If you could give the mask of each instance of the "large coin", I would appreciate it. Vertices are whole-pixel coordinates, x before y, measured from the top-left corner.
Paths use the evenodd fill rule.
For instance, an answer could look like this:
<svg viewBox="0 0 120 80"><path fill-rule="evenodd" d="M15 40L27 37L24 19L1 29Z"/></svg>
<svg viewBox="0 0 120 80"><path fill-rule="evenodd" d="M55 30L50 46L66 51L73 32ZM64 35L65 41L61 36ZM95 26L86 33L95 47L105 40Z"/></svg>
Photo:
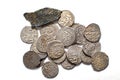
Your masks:
<svg viewBox="0 0 120 80"><path fill-rule="evenodd" d="M34 29L33 29L29 26L27 26L23 28L20 35L22 41L29 44L33 43L37 38L38 40L38 31Z"/></svg>

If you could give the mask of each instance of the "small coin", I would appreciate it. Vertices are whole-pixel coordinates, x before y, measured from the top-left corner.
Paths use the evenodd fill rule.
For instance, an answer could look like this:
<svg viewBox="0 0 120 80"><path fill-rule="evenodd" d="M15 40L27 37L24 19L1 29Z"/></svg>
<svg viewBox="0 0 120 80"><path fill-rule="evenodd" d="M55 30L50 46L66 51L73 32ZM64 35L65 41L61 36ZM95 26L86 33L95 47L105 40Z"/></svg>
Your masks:
<svg viewBox="0 0 120 80"><path fill-rule="evenodd" d="M84 32L84 35L87 40L91 42L98 42L101 36L101 32L99 26L97 24L93 23L92 23L90 24L86 27L86 28Z"/></svg>
<svg viewBox="0 0 120 80"><path fill-rule="evenodd" d="M71 45L68 49L67 55L67 59L72 63L77 65L81 63L81 59L80 55L81 57L82 48L77 45Z"/></svg>
<svg viewBox="0 0 120 80"><path fill-rule="evenodd" d="M52 62L48 62L44 63L44 65L42 67L42 72L45 77L49 78L53 78L57 76L59 71L58 66L58 65Z"/></svg>
<svg viewBox="0 0 120 80"><path fill-rule="evenodd" d="M65 62L61 62L63 63L61 64L64 69L70 70L74 68L76 66L74 64L70 63L67 59L67 58L63 61Z"/></svg>
<svg viewBox="0 0 120 80"><path fill-rule="evenodd" d="M99 42L95 43L92 43L88 42L84 45L83 46L83 51L86 55L91 56L93 56L95 53L100 51L101 49L101 44Z"/></svg>
<svg viewBox="0 0 120 80"><path fill-rule="evenodd" d="M61 16L59 20L58 19L58 23L61 24L59 25L63 27L68 26L68 27L72 26L72 25L74 22L74 16L71 12L67 10L63 10L61 14Z"/></svg>
<svg viewBox="0 0 120 80"><path fill-rule="evenodd" d="M42 52L46 52L48 43L49 42L56 39L54 37L53 35L41 35L37 41L37 45L36 46L38 50L38 51Z"/></svg>
<svg viewBox="0 0 120 80"><path fill-rule="evenodd" d="M63 56L64 52L65 52L63 43L61 41L57 40L52 40L54 41L49 42L47 49L48 56L52 59L57 59Z"/></svg>
<svg viewBox="0 0 120 80"><path fill-rule="evenodd" d="M33 51L29 51L25 53L23 57L23 62L25 66L26 67L30 69L35 69L39 67L41 62L40 61L41 59L39 55Z"/></svg>
<svg viewBox="0 0 120 80"><path fill-rule="evenodd" d="M92 66L95 71L101 71L105 69L108 65L109 63L109 59L107 55L103 52L96 52L92 57Z"/></svg>
<svg viewBox="0 0 120 80"><path fill-rule="evenodd" d="M22 30L20 36L22 41L28 44L29 44L33 43L37 38L38 40L38 31L34 29L33 29L29 26L25 26Z"/></svg>
<svg viewBox="0 0 120 80"><path fill-rule="evenodd" d="M56 37L56 39L61 41L64 45L64 46L68 46L74 43L75 39L75 33L73 29L69 27L65 27L61 29L57 32Z"/></svg>

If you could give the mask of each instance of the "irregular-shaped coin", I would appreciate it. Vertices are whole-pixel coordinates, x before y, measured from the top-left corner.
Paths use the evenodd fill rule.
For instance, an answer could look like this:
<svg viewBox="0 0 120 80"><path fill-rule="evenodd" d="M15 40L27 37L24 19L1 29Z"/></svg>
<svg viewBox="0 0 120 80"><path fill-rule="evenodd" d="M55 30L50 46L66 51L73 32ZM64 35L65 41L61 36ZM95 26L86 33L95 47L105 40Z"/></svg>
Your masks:
<svg viewBox="0 0 120 80"><path fill-rule="evenodd" d="M30 69L35 69L39 67L41 62L40 61L41 59L39 55L33 51L29 51L25 53L23 57L23 62L25 66L26 67Z"/></svg>
<svg viewBox="0 0 120 80"><path fill-rule="evenodd" d="M58 66L58 65L52 62L48 62L44 63L44 65L42 67L42 72L45 77L49 78L53 78L57 76L59 71Z"/></svg>
<svg viewBox="0 0 120 80"><path fill-rule="evenodd" d="M57 32L56 37L56 39L61 41L64 45L64 46L68 46L74 43L75 39L75 33L73 29L69 27L65 27L61 29Z"/></svg>
<svg viewBox="0 0 120 80"><path fill-rule="evenodd" d="M31 44L36 40L38 39L38 31L34 29L33 29L29 26L25 26L22 30L20 36L22 41L26 43Z"/></svg>
<svg viewBox="0 0 120 80"><path fill-rule="evenodd" d="M92 23L90 24L86 27L86 28L84 32L84 35L87 40L91 42L98 42L101 36L101 32L99 26L97 24L93 23Z"/></svg>
<svg viewBox="0 0 120 80"><path fill-rule="evenodd" d="M74 24L74 15L72 14L73 13L67 10L63 10L61 14L61 16L59 20L58 19L58 24L59 22L60 26L64 27L69 26L69 27L72 26L73 22Z"/></svg>
<svg viewBox="0 0 120 80"><path fill-rule="evenodd" d="M108 65L109 63L109 59L107 55L103 52L96 52L92 57L92 66L95 71L101 71L105 69Z"/></svg>

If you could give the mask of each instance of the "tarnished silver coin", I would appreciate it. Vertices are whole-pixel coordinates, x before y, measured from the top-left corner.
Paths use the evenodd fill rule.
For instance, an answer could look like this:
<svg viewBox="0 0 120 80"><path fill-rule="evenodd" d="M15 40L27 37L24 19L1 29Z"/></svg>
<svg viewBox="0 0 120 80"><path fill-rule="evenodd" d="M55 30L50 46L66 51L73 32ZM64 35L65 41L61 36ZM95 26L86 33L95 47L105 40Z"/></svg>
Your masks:
<svg viewBox="0 0 120 80"><path fill-rule="evenodd" d="M64 48L64 46L62 42L58 40L54 40L50 42L49 43L47 49L48 56L52 59L57 59L63 56L65 51Z"/></svg>
<svg viewBox="0 0 120 80"><path fill-rule="evenodd" d="M83 51L86 55L91 56L93 56L95 53L100 51L101 49L101 44L99 42L95 43L92 43L88 42L84 45L83 46Z"/></svg>
<svg viewBox="0 0 120 80"><path fill-rule="evenodd" d="M105 69L108 65L109 63L109 59L107 55L105 54L107 53L101 52L96 52L92 57L92 66L95 71L101 71Z"/></svg>
<svg viewBox="0 0 120 80"><path fill-rule="evenodd" d="M41 35L37 41L37 45L36 46L38 50L38 51L43 52L48 52L46 51L47 49L48 42L49 42L56 39L54 37L53 35L48 35L44 34L46 35Z"/></svg>
<svg viewBox="0 0 120 80"><path fill-rule="evenodd" d="M57 32L56 37L56 39L61 41L64 45L64 46L68 46L74 43L75 39L75 34L74 30L70 27L65 27L61 29Z"/></svg>
<svg viewBox="0 0 120 80"><path fill-rule="evenodd" d="M92 23L90 24L86 27L86 28L84 32L84 35L87 40L91 42L98 42L101 36L101 32L99 26L97 24L93 23Z"/></svg>
<svg viewBox="0 0 120 80"><path fill-rule="evenodd" d="M59 71L58 66L58 65L52 62L48 62L44 63L44 65L42 67L42 71L43 75L47 78L53 78L57 76Z"/></svg>
<svg viewBox="0 0 120 80"><path fill-rule="evenodd" d="M25 26L22 30L20 36L22 41L26 43L31 44L37 39L38 39L38 31L35 29L33 29L29 26Z"/></svg>
<svg viewBox="0 0 120 80"><path fill-rule="evenodd" d="M72 26L72 25L74 22L74 16L71 12L67 10L63 10L61 14L61 16L59 20L58 19L58 24L59 22L60 26L64 27L68 26L68 27Z"/></svg>
<svg viewBox="0 0 120 80"><path fill-rule="evenodd" d="M76 66L74 64L70 63L67 59L67 57L64 61L64 62L61 63L62 67L65 69L70 70L74 68Z"/></svg>
<svg viewBox="0 0 120 80"><path fill-rule="evenodd" d="M72 63L77 65L81 63L81 59L80 55L81 57L82 48L77 45L71 45L68 49L67 55L67 59Z"/></svg>

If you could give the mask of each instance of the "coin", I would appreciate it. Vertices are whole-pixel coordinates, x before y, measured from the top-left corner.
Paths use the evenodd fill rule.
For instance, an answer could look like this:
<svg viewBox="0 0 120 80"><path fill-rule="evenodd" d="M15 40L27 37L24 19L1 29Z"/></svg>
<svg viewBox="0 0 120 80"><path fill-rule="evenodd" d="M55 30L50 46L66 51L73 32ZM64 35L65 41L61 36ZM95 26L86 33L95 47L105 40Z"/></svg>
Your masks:
<svg viewBox="0 0 120 80"><path fill-rule="evenodd" d="M43 52L48 52L46 51L47 49L48 42L49 42L53 40L54 40L56 39L52 36L54 35L41 35L37 41L37 45L36 46L38 50L38 51Z"/></svg>
<svg viewBox="0 0 120 80"><path fill-rule="evenodd" d="M38 31L34 29L33 29L29 26L25 26L22 30L20 36L22 41L25 43L31 44L32 43L37 39L38 39Z"/></svg>
<svg viewBox="0 0 120 80"><path fill-rule="evenodd" d="M86 55L91 56L93 56L95 53L100 51L101 49L101 44L99 42L95 43L92 43L88 42L84 45L83 46L83 51Z"/></svg>
<svg viewBox="0 0 120 80"><path fill-rule="evenodd" d="M64 52L65 52L63 43L61 41L57 40L52 40L54 41L49 42L47 49L48 56L52 59L57 59L61 57L62 55L63 57Z"/></svg>
<svg viewBox="0 0 120 80"><path fill-rule="evenodd" d="M56 39L61 41L64 45L64 46L68 46L74 43L75 39L75 33L73 29L69 27L65 27L61 29L57 32L56 37Z"/></svg>
<svg viewBox="0 0 120 80"><path fill-rule="evenodd" d="M61 63L61 64L64 69L70 70L74 68L75 66L75 65L71 63L66 59L65 58L64 62Z"/></svg>
<svg viewBox="0 0 120 80"><path fill-rule="evenodd" d="M107 53L101 52L96 52L92 57L92 66L95 71L101 71L105 69L108 65L109 63L109 59L107 55L105 54Z"/></svg>
<svg viewBox="0 0 120 80"><path fill-rule="evenodd" d="M52 62L47 62L43 64L45 65L42 66L42 72L45 77L49 78L53 78L57 76L59 71L58 67L59 66Z"/></svg>
<svg viewBox="0 0 120 80"><path fill-rule="evenodd" d="M63 27L68 26L72 26L72 25L74 22L74 15L72 14L73 13L67 10L63 10L61 14L61 16L59 20L58 21L59 24Z"/></svg>
<svg viewBox="0 0 120 80"><path fill-rule="evenodd" d="M29 51L25 53L23 57L23 62L25 66L26 67L30 69L35 69L39 67L41 62L40 61L41 59L39 55L33 51Z"/></svg>
<svg viewBox="0 0 120 80"><path fill-rule="evenodd" d="M93 23L92 23L90 24L86 27L86 28L84 32L84 35L87 40L91 42L98 42L101 36L101 32L99 26L97 24Z"/></svg>
<svg viewBox="0 0 120 80"><path fill-rule="evenodd" d="M72 63L77 65L81 63L81 59L80 55L81 57L82 48L77 45L71 45L68 49L67 55L67 59Z"/></svg>

